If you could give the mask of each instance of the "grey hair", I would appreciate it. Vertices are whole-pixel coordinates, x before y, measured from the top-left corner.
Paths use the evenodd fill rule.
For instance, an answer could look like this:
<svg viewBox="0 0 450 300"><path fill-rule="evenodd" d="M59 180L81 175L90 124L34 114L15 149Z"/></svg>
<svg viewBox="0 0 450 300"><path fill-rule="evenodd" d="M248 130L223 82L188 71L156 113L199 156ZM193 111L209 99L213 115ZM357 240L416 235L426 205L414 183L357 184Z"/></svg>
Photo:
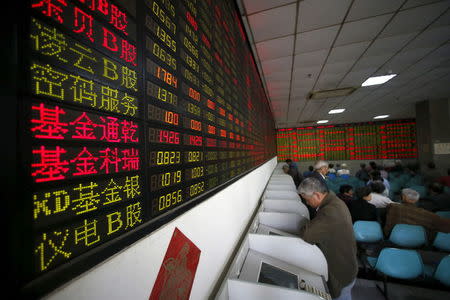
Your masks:
<svg viewBox="0 0 450 300"><path fill-rule="evenodd" d="M415 202L419 200L420 196L420 194L416 191L412 189L408 188L403 188L401 192L406 198Z"/></svg>
<svg viewBox="0 0 450 300"><path fill-rule="evenodd" d="M313 177L308 177L301 182L298 188L298 192L299 194L303 194L309 196L313 194L315 192L319 192L323 194L328 193L329 191L327 185L318 179Z"/></svg>
<svg viewBox="0 0 450 300"><path fill-rule="evenodd" d="M320 160L316 162L314 166L314 169L317 170L318 170L323 167L328 167L328 163L326 161Z"/></svg>
<svg viewBox="0 0 450 300"><path fill-rule="evenodd" d="M283 170L285 168L290 168L288 164L283 164L282 166Z"/></svg>

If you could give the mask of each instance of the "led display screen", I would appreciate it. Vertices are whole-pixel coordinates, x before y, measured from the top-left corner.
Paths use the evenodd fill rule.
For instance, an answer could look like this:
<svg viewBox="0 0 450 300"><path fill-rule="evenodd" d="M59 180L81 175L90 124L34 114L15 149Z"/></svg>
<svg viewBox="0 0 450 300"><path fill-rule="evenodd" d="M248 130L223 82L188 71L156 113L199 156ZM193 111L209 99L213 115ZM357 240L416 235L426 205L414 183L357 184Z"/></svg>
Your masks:
<svg viewBox="0 0 450 300"><path fill-rule="evenodd" d="M277 132L277 141L278 157L279 161L283 161L287 158L300 161L310 161L319 159L332 160L360 160L417 158L416 131L416 123L412 120L399 120L388 122L376 122L356 124L348 124L298 128L280 129Z"/></svg>
<svg viewBox="0 0 450 300"><path fill-rule="evenodd" d="M23 201L16 203L23 219L17 220L24 238L14 244L17 260L25 262L18 278L24 295L42 296L97 264L195 206L276 155L276 133L272 115L236 5L234 1L212 0L31 0L18 3L24 13L16 37L19 46L20 88L17 92L18 112L20 116L17 167L23 186Z"/></svg>

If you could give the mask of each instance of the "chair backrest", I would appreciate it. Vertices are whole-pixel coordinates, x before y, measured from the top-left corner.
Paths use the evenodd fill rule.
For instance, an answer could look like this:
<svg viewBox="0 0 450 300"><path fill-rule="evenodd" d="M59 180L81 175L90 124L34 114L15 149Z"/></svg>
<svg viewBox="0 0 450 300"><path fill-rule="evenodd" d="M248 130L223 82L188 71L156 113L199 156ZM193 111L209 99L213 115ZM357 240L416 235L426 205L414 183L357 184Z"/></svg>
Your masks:
<svg viewBox="0 0 450 300"><path fill-rule="evenodd" d="M448 255L441 260L434 274L434 278L441 282L442 283L447 286L450 286L450 255Z"/></svg>
<svg viewBox="0 0 450 300"><path fill-rule="evenodd" d="M392 243L402 247L415 248L425 245L426 241L426 235L425 230L423 226L416 225L402 224L396 224L392 230L389 239Z"/></svg>
<svg viewBox="0 0 450 300"><path fill-rule="evenodd" d="M450 252L450 233L448 233L438 232L433 242L433 246L438 249L443 251L447 251Z"/></svg>
<svg viewBox="0 0 450 300"><path fill-rule="evenodd" d="M390 248L384 248L380 253L376 264L375 269L383 273L388 276L395 278L402 279L413 279L418 277L422 275L424 266L421 258L417 251L413 250Z"/></svg>
<svg viewBox="0 0 450 300"><path fill-rule="evenodd" d="M335 180L337 176L335 175L337 174L332 173L328 173L327 175L328 179L333 180L334 178Z"/></svg>
<svg viewBox="0 0 450 300"><path fill-rule="evenodd" d="M344 179L349 179L350 177L350 175L348 174L343 174L339 176Z"/></svg>
<svg viewBox="0 0 450 300"><path fill-rule="evenodd" d="M382 240L383 239L383 235L380 224L378 222L374 221L356 221L353 225L353 227L355 238L357 242L364 242L369 243L378 242Z"/></svg>
<svg viewBox="0 0 450 300"><path fill-rule="evenodd" d="M450 220L450 211L437 211L436 214L444 218L449 218Z"/></svg>

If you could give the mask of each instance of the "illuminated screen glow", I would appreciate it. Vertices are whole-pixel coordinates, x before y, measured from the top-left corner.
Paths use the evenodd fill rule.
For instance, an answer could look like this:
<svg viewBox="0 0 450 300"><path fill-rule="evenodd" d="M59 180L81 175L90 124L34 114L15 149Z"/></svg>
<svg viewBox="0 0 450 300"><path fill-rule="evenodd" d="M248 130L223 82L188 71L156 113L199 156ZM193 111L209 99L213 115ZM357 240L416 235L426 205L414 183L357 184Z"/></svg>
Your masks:
<svg viewBox="0 0 450 300"><path fill-rule="evenodd" d="M12 246L20 261L29 263L20 276L20 284L30 295L41 297L190 209L276 155L276 134L272 113L234 1L154 0L34 0L18 2L23 15L17 32L13 32L23 55L14 62L21 80L16 90L18 124L16 149L20 152L14 164L22 186L17 186L20 199L8 199L17 210L8 214L12 228L18 227L23 237Z"/></svg>

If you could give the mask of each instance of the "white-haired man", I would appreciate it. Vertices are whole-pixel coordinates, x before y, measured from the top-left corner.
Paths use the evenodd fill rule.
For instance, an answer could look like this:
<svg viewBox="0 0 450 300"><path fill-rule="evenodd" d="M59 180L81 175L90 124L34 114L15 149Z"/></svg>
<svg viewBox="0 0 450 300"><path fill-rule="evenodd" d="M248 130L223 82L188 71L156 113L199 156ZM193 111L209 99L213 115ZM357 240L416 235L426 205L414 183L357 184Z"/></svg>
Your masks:
<svg viewBox="0 0 450 300"><path fill-rule="evenodd" d="M392 229L397 224L407 224L424 226L427 231L429 239L432 240L436 232L441 232L450 233L450 219L443 218L431 212L416 206L416 204L420 197L419 193L412 189L404 188L401 193L402 204L391 204L387 207L386 224L385 222L384 233L388 237Z"/></svg>
<svg viewBox="0 0 450 300"><path fill-rule="evenodd" d="M314 171L310 176L318 179L324 183L326 183L326 174L327 174L329 169L329 165L326 161L320 160L314 164Z"/></svg>
<svg viewBox="0 0 450 300"><path fill-rule="evenodd" d="M307 204L317 211L315 218L303 227L300 232L300 237L308 243L317 245L323 253L327 261L329 278L328 285L331 295L333 299L346 300L351 300L351 290L356 280L358 270L356 241L354 236L351 216L345 203L338 198L334 193L329 191L326 184L319 179L311 177L308 177L301 182L299 186L298 191L302 198L306 200Z"/></svg>

